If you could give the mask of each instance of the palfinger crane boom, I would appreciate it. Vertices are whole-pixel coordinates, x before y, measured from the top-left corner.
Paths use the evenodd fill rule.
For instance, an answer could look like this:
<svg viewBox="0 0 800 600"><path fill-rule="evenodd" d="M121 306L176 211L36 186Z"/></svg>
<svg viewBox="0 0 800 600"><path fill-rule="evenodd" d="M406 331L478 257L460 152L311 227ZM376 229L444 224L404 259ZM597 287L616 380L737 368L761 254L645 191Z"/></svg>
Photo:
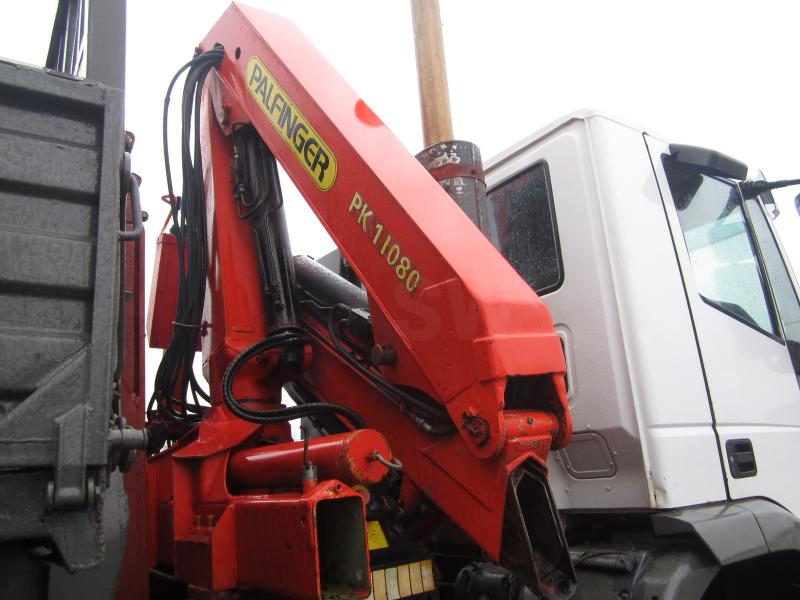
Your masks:
<svg viewBox="0 0 800 600"><path fill-rule="evenodd" d="M574 579L564 537L546 481L544 464L550 449L564 446L572 432L564 385L564 357L545 305L371 110L287 20L236 3L228 9L200 46L222 56L208 83L201 141L209 238L209 282L202 342L208 366L212 409L204 416L197 439L156 459L162 465L192 457L207 463L215 452L227 453L252 436L257 426L237 422L231 413L248 416L232 393L277 403L279 386L292 379L295 390L358 413L370 427L383 433L404 466L404 495L426 496L494 559L506 565L532 587L554 598L571 594ZM363 282L368 298L368 311L336 302L321 307L318 299L293 300L294 276L273 166L256 178L254 167L272 154L281 164ZM339 332L355 319L365 325L372 350L372 365L354 359L358 343ZM241 199L265 189L265 213L257 225L248 211L253 236L241 212L256 204ZM175 528L177 562L195 530ZM242 507L247 501L226 489L224 501ZM193 505L222 501L218 495L195 499ZM236 531L248 528L239 521L251 513L239 508ZM286 342L283 351L263 342L264 338ZM302 326L304 336L288 339L290 329ZM246 361L262 355L260 369ZM235 167L233 188L229 177L231 161ZM215 590L223 581L205 581Z"/></svg>

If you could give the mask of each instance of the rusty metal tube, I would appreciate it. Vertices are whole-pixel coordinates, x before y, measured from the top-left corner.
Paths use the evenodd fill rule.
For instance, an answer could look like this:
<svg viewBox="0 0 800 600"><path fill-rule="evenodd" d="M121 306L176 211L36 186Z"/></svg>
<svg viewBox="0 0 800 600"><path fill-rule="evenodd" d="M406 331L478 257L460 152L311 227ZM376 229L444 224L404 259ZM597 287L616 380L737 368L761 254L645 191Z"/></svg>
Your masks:
<svg viewBox="0 0 800 600"><path fill-rule="evenodd" d="M336 479L348 485L378 483L386 474L389 469L374 458L376 451L391 461L392 453L384 436L375 430L363 429L345 433L314 438L308 442L308 459L317 469L319 481ZM228 467L228 484L232 490L261 489L300 487L302 480L304 464L304 444L300 441L239 450L231 456Z"/></svg>
<svg viewBox="0 0 800 600"><path fill-rule="evenodd" d="M412 15L421 112L422 113L424 144L427 146L453 138L453 132L450 109L449 95L442 35L442 26L438 0L411 0Z"/></svg>

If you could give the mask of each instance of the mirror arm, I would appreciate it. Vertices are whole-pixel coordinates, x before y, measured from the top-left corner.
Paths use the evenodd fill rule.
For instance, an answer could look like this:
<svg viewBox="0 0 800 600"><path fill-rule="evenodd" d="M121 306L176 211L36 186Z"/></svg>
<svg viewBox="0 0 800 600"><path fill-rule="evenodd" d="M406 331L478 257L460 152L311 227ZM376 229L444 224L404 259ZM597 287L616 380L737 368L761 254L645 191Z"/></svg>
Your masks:
<svg viewBox="0 0 800 600"><path fill-rule="evenodd" d="M751 180L741 181L738 185L744 200L753 199L766 192L775 189L796 185L800 185L800 179L794 179L792 180L783 180L771 182L765 181L757 181Z"/></svg>

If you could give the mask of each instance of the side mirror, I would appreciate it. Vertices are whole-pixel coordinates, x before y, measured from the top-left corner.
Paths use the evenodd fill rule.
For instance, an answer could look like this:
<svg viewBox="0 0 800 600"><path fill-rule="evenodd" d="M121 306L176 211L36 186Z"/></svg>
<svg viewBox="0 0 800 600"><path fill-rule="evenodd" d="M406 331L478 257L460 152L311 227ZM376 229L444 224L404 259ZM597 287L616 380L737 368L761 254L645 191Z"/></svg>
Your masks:
<svg viewBox="0 0 800 600"><path fill-rule="evenodd" d="M669 144L669 155L674 162L688 166L707 174L741 180L746 179L748 168L746 164L716 151L699 147L680 144Z"/></svg>

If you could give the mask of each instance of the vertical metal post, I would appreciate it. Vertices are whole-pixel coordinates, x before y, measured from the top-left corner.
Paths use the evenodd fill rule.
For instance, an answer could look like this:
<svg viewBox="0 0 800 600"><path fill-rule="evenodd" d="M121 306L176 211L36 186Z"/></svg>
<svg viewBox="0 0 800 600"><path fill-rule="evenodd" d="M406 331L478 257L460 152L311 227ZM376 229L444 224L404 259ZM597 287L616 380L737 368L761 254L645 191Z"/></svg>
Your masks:
<svg viewBox="0 0 800 600"><path fill-rule="evenodd" d="M413 26L420 101L425 148L416 155L417 159L440 184L479 229L494 243L496 236L487 212L484 176L480 151L477 145L467 141L454 140L444 53L441 20L438 0L411 0Z"/></svg>
<svg viewBox="0 0 800 600"><path fill-rule="evenodd" d="M448 87L442 35L442 27L438 0L411 0L420 103L422 115L424 143L426 147L439 142L453 139L453 131L451 119Z"/></svg>
<svg viewBox="0 0 800 600"><path fill-rule="evenodd" d="M87 54L87 78L121 90L125 89L126 14L126 0L89 0L89 16Z"/></svg>

